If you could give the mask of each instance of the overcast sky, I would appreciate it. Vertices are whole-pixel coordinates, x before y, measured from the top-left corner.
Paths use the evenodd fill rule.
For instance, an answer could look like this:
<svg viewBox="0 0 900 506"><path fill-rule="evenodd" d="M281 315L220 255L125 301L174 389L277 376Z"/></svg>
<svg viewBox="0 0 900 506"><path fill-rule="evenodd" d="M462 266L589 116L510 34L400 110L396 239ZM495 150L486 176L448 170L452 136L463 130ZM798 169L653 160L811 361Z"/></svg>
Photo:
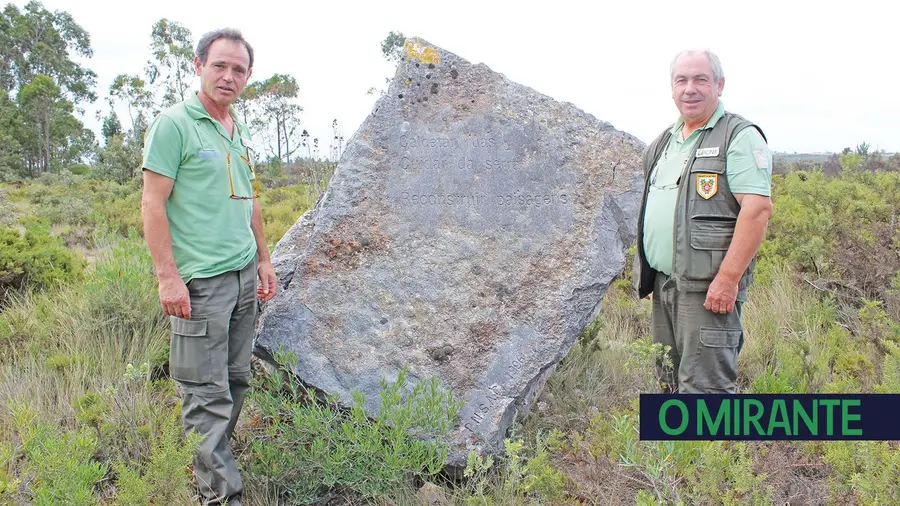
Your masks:
<svg viewBox="0 0 900 506"><path fill-rule="evenodd" d="M727 80L722 98L727 108L759 123L774 150L792 152L837 151L867 140L872 148L900 152L900 86L898 5L888 1L794 1L690 2L604 1L496 2L487 0L419 1L287 1L255 0L204 2L165 0L130 2L99 0L43 0L46 9L67 11L90 33L94 56L86 64L98 74L98 105L103 106L112 77L123 72L141 75L149 56L150 27L163 16L190 28L196 42L208 30L229 25L241 29L256 51L253 79L264 79L275 73L289 73L299 81L303 126L320 139L326 154L334 118L348 139L371 111L377 96L365 94L371 86L382 86L393 69L380 54L380 43L391 30L419 36L474 63L483 63L513 80L562 101L566 101L648 142L678 115L670 95L668 72L672 55L684 47L708 47L720 55ZM100 135L90 107L84 121Z"/></svg>

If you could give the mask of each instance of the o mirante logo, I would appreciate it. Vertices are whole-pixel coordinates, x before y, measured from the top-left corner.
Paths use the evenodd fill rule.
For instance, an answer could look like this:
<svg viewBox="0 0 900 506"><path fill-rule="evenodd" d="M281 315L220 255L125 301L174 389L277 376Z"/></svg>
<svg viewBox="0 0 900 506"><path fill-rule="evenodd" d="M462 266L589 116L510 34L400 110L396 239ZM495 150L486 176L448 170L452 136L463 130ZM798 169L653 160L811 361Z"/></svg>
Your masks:
<svg viewBox="0 0 900 506"><path fill-rule="evenodd" d="M900 395L878 394L820 394L702 395L640 394L640 440L895 440L900 439L900 427L893 421L900 412Z"/></svg>

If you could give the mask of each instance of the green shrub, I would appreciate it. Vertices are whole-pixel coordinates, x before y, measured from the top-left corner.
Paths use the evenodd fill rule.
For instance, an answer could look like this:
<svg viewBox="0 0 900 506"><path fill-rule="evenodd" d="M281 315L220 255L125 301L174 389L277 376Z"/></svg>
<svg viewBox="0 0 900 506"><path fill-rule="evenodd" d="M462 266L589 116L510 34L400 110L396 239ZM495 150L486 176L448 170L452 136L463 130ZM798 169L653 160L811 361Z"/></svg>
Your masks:
<svg viewBox="0 0 900 506"><path fill-rule="evenodd" d="M81 258L64 248L59 239L50 236L47 227L35 226L27 229L23 237L16 229L0 228L0 304L4 301L9 291L27 289L43 290L79 279L83 271L85 264Z"/></svg>
<svg viewBox="0 0 900 506"><path fill-rule="evenodd" d="M761 262L786 261L806 273L821 290L836 291L846 296L885 299L895 311L891 316L900 320L900 298L890 293L891 279L900 269L900 229L896 228L897 211L900 207L900 172L877 172L847 170L839 177L830 177L820 172L799 171L773 177L774 212L765 242L760 251Z"/></svg>
<svg viewBox="0 0 900 506"><path fill-rule="evenodd" d="M0 185L0 227L12 227L18 220L18 213L11 198L11 192L4 187Z"/></svg>
<svg viewBox="0 0 900 506"><path fill-rule="evenodd" d="M194 433L184 436L182 431L180 403L174 402L176 395L173 380L154 381L150 377L150 368L147 362L138 367L128 364L121 381L101 394L90 392L75 402L76 420L86 428L92 428L98 435L97 454L112 467L116 475L115 482L118 502L123 505L140 504L182 504L190 500L193 491L189 469L202 438Z"/></svg>
<svg viewBox="0 0 900 506"><path fill-rule="evenodd" d="M31 498L33 504L97 505L95 497L115 495L118 504L187 504L194 494L189 467L202 438L194 433L185 438L182 431L179 404L168 402L176 397L172 381L154 382L149 379L149 366L145 364L139 368L129 367L120 383L100 394L90 392L73 402L77 425L75 429L50 426L40 413L19 401L10 406L18 439L12 448L0 443L0 504L7 498ZM101 480L107 476L111 468L114 479L102 490ZM22 459L11 458L18 453Z"/></svg>
<svg viewBox="0 0 900 506"><path fill-rule="evenodd" d="M900 474L900 449L888 442L880 441L861 441L857 442L841 441L824 442L825 450L824 461L832 467L834 473L829 480L830 489L838 496L848 494L857 500L858 504L865 505L900 504L900 483L897 479Z"/></svg>
<svg viewBox="0 0 900 506"><path fill-rule="evenodd" d="M91 167L87 165L75 165L68 168L68 170L72 175L82 176L90 174L91 170Z"/></svg>
<svg viewBox="0 0 900 506"><path fill-rule="evenodd" d="M116 503L123 506L149 506L153 489L152 485L146 480L142 478L140 471L137 469L131 468L120 461L115 464L115 470L117 477L116 484L117 488Z"/></svg>
<svg viewBox="0 0 900 506"><path fill-rule="evenodd" d="M463 473L468 480L462 490L465 494L464 504L474 506L509 504L555 504L559 502L569 481L566 475L553 466L553 452L563 446L563 433L556 429L547 434L537 434L533 447L524 440L516 436L504 440L504 453L496 459L492 456L481 456L470 450Z"/></svg>
<svg viewBox="0 0 900 506"><path fill-rule="evenodd" d="M87 248L94 248L94 234L112 231L125 236L132 227L140 233L142 229L140 205L141 191L141 180L133 179L121 184L117 182L78 176L46 175L15 191L11 196L19 199L27 210L20 221L24 223L38 221L51 224L55 235L60 235L68 245L79 244Z"/></svg>
<svg viewBox="0 0 900 506"><path fill-rule="evenodd" d="M62 432L48 425L40 419L37 413L22 402L12 407L24 459L23 469L20 475L28 478L19 484L28 492L19 491L21 495L29 496L31 504L46 506L63 504L75 506L90 506L96 504L95 495L95 487L106 474L107 466L92 459L98 440L88 431Z"/></svg>
<svg viewBox="0 0 900 506"><path fill-rule="evenodd" d="M92 211L89 217L89 221L94 228L100 230L108 230L127 237L132 229L140 235L143 230L143 225L141 213L141 193L142 187L139 179L133 179L123 184L119 184L112 181L90 180L86 182L87 190L92 196Z"/></svg>
<svg viewBox="0 0 900 506"><path fill-rule="evenodd" d="M649 496L642 500L657 500L661 504L688 504L759 505L772 504L772 490L764 485L766 474L755 472L751 447L748 443L715 441L640 441L639 436L639 416L630 409L595 416L582 440L591 455L604 456L615 461L639 483L643 483Z"/></svg>
<svg viewBox="0 0 900 506"><path fill-rule="evenodd" d="M753 379L749 393L758 394L776 394L795 393L786 379L782 376L777 375L770 364L765 373Z"/></svg>
<svg viewBox="0 0 900 506"><path fill-rule="evenodd" d="M305 504L313 501L325 490L336 488L352 491L364 497L387 497L410 477L434 475L444 467L449 447L445 439L460 406L434 379L418 382L404 400L406 371L401 371L395 383L382 382L380 410L377 418L369 419L363 409L364 397L355 392L353 406L348 412L339 408L335 397L320 401L315 393L302 388L287 367L268 376L264 383L251 391L250 401L258 414L255 419L265 421L263 427L258 427L247 458L247 481L260 489L276 489L288 504Z"/></svg>
<svg viewBox="0 0 900 506"><path fill-rule="evenodd" d="M40 184L31 185L28 190L30 203L34 217L55 226L74 225L81 226L89 224L89 216L92 210L92 195L86 191L84 181L79 177L69 179L48 177L40 180Z"/></svg>

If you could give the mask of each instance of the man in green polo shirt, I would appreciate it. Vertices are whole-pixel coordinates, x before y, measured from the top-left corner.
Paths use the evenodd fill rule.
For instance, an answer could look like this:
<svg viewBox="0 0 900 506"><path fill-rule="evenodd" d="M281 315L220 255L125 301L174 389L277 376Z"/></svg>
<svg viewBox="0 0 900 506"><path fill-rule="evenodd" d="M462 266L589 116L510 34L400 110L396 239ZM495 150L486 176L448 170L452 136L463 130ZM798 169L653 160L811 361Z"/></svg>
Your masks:
<svg viewBox="0 0 900 506"><path fill-rule="evenodd" d="M195 480L206 504L241 505L242 481L229 442L249 386L251 357L258 298L265 301L276 295L277 283L264 235L248 127L240 122L232 106L250 79L254 52L238 31L227 29L208 33L199 41L194 66L200 78L200 92L160 113L144 134L142 211L145 237L158 275L160 304L171 321L170 371L183 390L182 419L186 431L195 431L205 437L194 463Z"/></svg>
<svg viewBox="0 0 900 506"><path fill-rule="evenodd" d="M634 263L636 288L642 298L652 294L653 339L670 347L671 364L660 363L658 371L664 390L685 393L735 393L738 355L745 339L740 312L752 280L756 256L773 209L770 197L772 154L760 127L727 110L719 99L725 86L720 60L710 51L685 51L678 54L671 65L672 96L681 116L648 147L644 155L645 191L638 228L637 256Z"/></svg>

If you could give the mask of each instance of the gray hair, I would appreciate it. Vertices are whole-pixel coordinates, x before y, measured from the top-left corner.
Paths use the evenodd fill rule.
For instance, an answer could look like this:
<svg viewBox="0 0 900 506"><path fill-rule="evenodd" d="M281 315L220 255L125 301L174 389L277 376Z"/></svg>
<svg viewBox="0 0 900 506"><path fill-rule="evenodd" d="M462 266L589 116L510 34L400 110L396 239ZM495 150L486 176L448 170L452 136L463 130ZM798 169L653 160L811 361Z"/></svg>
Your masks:
<svg viewBox="0 0 900 506"><path fill-rule="evenodd" d="M205 65L207 59L210 46L217 40L222 39L226 39L242 43L245 47L249 55L249 65L248 70L252 69L254 60L254 52L251 46L243 37L239 30L231 28L225 28L212 31L204 34L198 43L197 50L197 55L202 65Z"/></svg>
<svg viewBox="0 0 900 506"><path fill-rule="evenodd" d="M673 58L670 67L670 78L674 78L674 71L676 62L682 55L696 53L701 53L707 56L713 73L714 81L718 83L724 78L724 74L721 63L717 55L708 49L699 50L697 49L688 49L680 52Z"/></svg>

